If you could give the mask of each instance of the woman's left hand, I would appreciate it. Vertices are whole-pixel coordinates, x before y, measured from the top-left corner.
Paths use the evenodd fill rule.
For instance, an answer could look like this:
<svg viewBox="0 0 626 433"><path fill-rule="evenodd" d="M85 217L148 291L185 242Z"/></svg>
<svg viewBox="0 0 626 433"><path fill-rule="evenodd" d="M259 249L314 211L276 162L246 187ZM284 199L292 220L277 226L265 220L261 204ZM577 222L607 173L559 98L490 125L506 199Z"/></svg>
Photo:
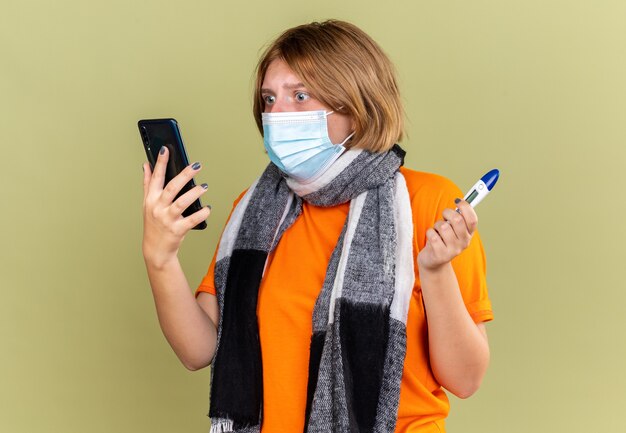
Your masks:
<svg viewBox="0 0 626 433"><path fill-rule="evenodd" d="M419 252L417 261L420 270L436 270L448 263L465 249L469 246L473 234L476 229L478 220L476 213L469 203L463 200L457 199L456 204L460 212L457 212L453 209L448 208L444 209L442 215L444 219L436 222L433 227L427 230L426 235L427 241L425 247Z"/></svg>

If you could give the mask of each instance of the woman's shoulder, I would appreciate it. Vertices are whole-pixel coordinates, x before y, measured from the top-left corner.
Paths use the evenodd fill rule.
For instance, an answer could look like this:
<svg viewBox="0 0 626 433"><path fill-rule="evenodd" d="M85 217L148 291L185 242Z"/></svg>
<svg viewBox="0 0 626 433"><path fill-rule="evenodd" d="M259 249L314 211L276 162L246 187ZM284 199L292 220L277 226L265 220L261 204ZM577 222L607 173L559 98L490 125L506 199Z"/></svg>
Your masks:
<svg viewBox="0 0 626 433"><path fill-rule="evenodd" d="M454 198L463 198L461 191L452 181L444 176L427 172L413 170L401 167L400 172L404 176L408 190L414 222L414 226L416 238L422 248L426 229L433 226L436 221L442 217L442 213L445 208L455 208Z"/></svg>
<svg viewBox="0 0 626 433"><path fill-rule="evenodd" d="M407 168L401 166L400 171L404 176L412 203L415 203L415 201L436 203L442 200L449 200L458 197L462 198L462 192L455 183L446 177L438 174L414 170Z"/></svg>

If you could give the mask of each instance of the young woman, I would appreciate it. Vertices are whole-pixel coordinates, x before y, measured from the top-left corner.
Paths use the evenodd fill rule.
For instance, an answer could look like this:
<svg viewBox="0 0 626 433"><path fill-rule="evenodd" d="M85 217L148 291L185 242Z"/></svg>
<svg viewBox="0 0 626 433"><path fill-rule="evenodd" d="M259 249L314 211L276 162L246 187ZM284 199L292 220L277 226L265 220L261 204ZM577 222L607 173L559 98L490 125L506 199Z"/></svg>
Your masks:
<svg viewBox="0 0 626 433"><path fill-rule="evenodd" d="M163 188L167 149L163 149L153 171L144 163L144 228L143 251L162 330L182 363L192 371L211 365L211 432L442 432L450 406L443 388L464 399L478 389L490 359L484 322L493 318L486 287L484 251L476 229L477 217L456 186L444 177L402 167L404 152L397 144L403 134L403 110L391 61L368 35L350 23L333 20L288 29L266 51L258 64L253 113L271 162L255 183L238 197L208 272L193 297L176 255L186 232L210 215L209 207L183 219L181 212L206 190L201 186L174 200L177 193L201 168L194 163Z"/></svg>

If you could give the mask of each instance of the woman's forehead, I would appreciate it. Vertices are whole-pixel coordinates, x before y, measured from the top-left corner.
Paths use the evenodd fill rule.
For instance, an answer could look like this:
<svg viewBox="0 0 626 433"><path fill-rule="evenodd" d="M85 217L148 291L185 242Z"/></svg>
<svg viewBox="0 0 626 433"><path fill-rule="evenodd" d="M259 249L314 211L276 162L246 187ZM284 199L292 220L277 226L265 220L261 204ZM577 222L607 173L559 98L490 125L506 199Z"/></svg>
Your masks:
<svg viewBox="0 0 626 433"><path fill-rule="evenodd" d="M287 64L286 62L281 59L275 59L269 64L264 76L262 86L263 89L273 89L277 88L296 89L305 87L303 82Z"/></svg>

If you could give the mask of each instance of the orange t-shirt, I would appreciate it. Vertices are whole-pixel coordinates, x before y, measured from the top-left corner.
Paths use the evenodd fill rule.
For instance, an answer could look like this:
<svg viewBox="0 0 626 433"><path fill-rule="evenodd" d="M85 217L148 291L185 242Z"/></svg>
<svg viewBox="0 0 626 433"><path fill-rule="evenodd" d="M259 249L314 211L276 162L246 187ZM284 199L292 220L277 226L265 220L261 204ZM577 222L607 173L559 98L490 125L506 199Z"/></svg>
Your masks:
<svg viewBox="0 0 626 433"><path fill-rule="evenodd" d="M322 286L331 254L335 247L348 214L349 203L327 208L313 206L305 202L301 214L283 235L274 251L268 258L268 265L259 289L257 312L263 369L263 416L262 433L302 432L304 426L313 308ZM396 433L416 433L445 432L444 420L449 411L449 403L445 393L437 382L429 365L427 327L418 272L416 265L416 278L407 318L407 347L401 384ZM445 207L455 208L454 199L464 195L450 180L437 175L400 168L406 180L411 202L414 228L414 256L426 243L425 233L440 217ZM475 323L492 320L493 316L487 292L485 256L480 238L476 231L468 248L452 261L467 310ZM215 295L214 278L215 255L207 273L197 290L196 295L202 291ZM237 204L243 194L234 203Z"/></svg>

